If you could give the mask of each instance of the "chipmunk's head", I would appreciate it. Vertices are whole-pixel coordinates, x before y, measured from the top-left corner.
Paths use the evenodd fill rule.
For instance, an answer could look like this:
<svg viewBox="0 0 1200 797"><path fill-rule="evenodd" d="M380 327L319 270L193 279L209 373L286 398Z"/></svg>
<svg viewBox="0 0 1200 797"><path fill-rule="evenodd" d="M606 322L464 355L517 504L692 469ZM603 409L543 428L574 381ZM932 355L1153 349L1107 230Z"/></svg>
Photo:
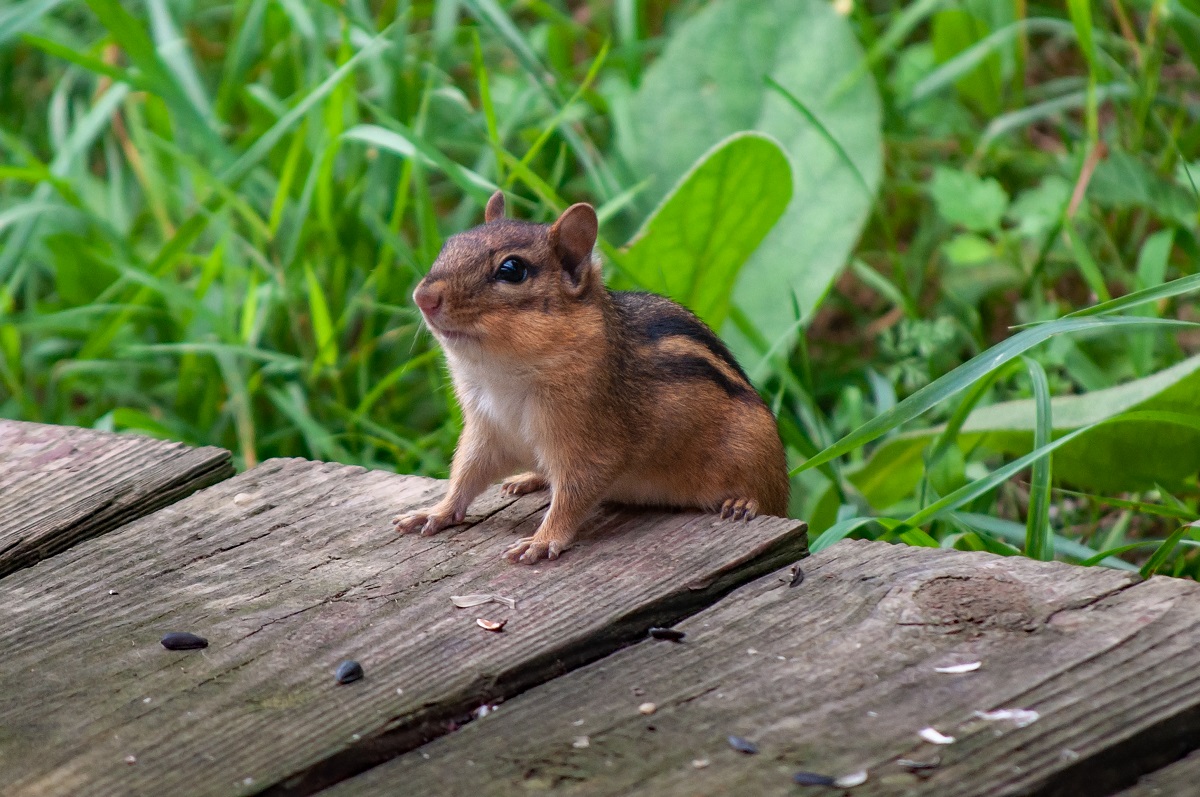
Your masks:
<svg viewBox="0 0 1200 797"><path fill-rule="evenodd" d="M504 218L505 199L498 190L487 203L484 224L449 238L413 297L431 331L448 351L459 353L534 353L545 350L568 331L562 328L593 304L597 293L604 293L600 269L592 254L598 231L597 215L589 204L571 205L552 225L538 224Z"/></svg>

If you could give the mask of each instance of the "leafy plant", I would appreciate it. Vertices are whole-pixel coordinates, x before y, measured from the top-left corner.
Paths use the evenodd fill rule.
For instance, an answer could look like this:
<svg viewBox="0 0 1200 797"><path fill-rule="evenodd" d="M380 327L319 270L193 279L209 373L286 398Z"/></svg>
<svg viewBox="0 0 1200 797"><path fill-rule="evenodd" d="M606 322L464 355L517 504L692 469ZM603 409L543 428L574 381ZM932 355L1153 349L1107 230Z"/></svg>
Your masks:
<svg viewBox="0 0 1200 797"><path fill-rule="evenodd" d="M460 421L434 346L422 332L409 295L448 235L477 222L488 194L502 187L519 216L545 222L575 200L596 203L611 282L659 290L688 303L728 339L776 413L794 470L793 514L808 517L822 547L845 535L1048 558L1177 575L1200 576L1197 473L1200 252L1200 131L1192 124L1200 81L1200 17L1193 3L1042 3L748 0L661 2L450 0L387 3L243 0L17 0L0 8L0 415L145 433L234 449L243 468L272 456L307 456L444 476Z"/></svg>

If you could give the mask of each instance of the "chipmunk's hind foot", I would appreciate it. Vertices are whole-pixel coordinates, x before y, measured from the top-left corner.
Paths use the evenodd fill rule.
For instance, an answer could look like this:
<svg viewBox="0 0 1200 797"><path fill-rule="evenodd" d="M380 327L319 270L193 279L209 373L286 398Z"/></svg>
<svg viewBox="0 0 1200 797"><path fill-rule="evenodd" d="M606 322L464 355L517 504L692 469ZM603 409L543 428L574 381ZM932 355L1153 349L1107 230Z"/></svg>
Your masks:
<svg viewBox="0 0 1200 797"><path fill-rule="evenodd" d="M513 496L519 496L543 490L549 487L549 481L535 472L527 472L504 480L501 485L502 494Z"/></svg>
<svg viewBox="0 0 1200 797"><path fill-rule="evenodd" d="M720 509L720 518L727 519L744 520L748 521L754 518L759 514L760 506L757 500L742 498L730 498L723 502Z"/></svg>
<svg viewBox="0 0 1200 797"><path fill-rule="evenodd" d="M504 554L504 558L513 563L534 564L543 559L554 560L570 545L554 540L546 541L535 536L523 538L512 545Z"/></svg>

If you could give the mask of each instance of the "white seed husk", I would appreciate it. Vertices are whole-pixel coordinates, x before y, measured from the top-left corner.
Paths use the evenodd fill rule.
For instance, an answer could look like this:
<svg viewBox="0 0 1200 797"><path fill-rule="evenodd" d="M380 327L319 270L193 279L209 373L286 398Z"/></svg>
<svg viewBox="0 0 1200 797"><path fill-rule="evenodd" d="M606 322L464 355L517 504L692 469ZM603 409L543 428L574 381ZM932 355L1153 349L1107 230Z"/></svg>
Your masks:
<svg viewBox="0 0 1200 797"><path fill-rule="evenodd" d="M955 737L945 735L930 726L919 731L919 736L926 741L935 744L950 744L956 741Z"/></svg>
<svg viewBox="0 0 1200 797"><path fill-rule="evenodd" d="M971 672L977 670L981 667L981 662L977 661L968 663L961 664L943 667L934 667L935 672L949 674L959 674Z"/></svg>
<svg viewBox="0 0 1200 797"><path fill-rule="evenodd" d="M1011 720L1017 728L1023 728L1038 720L1040 716L1037 711L1025 709L999 709L985 712L981 711L974 712L974 716L987 721L1000 721Z"/></svg>
<svg viewBox="0 0 1200 797"><path fill-rule="evenodd" d="M493 602L505 605L511 609L515 609L516 605L516 600L510 597L492 594L479 593L465 595L451 596L451 600L457 608L469 608Z"/></svg>
<svg viewBox="0 0 1200 797"><path fill-rule="evenodd" d="M457 608L469 608L489 603L492 601L492 596L487 594L467 594L469 595L451 596L451 600Z"/></svg>
<svg viewBox="0 0 1200 797"><path fill-rule="evenodd" d="M833 784L839 788L852 788L866 782L868 778L868 774L866 770L860 770L860 771L836 778Z"/></svg>

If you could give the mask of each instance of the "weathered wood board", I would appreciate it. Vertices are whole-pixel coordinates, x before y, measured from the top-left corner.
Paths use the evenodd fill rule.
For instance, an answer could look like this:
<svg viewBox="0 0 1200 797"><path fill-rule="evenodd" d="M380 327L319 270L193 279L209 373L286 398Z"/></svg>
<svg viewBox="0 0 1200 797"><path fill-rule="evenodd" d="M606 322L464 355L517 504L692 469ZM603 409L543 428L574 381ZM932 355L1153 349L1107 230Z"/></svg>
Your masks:
<svg viewBox="0 0 1200 797"><path fill-rule="evenodd" d="M795 589L786 586L787 571L764 577L676 626L688 634L681 644L648 640L518 696L485 718L323 793L323 797L371 797L396 794L523 795L547 790L564 795L784 795L838 793L822 787L796 787L790 777L801 770L840 777L866 769L869 779L847 793L861 795L1108 795L1200 744L1200 584L1157 577L1143 584L1127 573L1012 558L846 541L805 560L806 581ZM1034 709L1041 717L1028 726L977 718L974 711ZM958 739L954 744L934 745L917 736L927 726ZM758 744L757 756L734 751L726 739L733 734ZM943 675L934 668L980 661L976 672ZM914 774L897 760L940 764ZM638 710L645 701L657 706L649 717Z"/></svg>
<svg viewBox="0 0 1200 797"><path fill-rule="evenodd" d="M140 436L110 434L87 429L0 420L0 577L13 572L183 498L201 488L234 475L229 452L215 447L196 448Z"/></svg>
<svg viewBox="0 0 1200 797"><path fill-rule="evenodd" d="M737 523L695 513L609 511L597 517L578 546L556 561L533 567L506 563L500 556L516 535L530 534L544 513L544 494L502 499L495 489L473 507L468 526L427 538L396 535L388 522L395 512L430 504L445 490L442 482L298 460L274 460L0 582L0 792L8 797L93 794L123 795L309 793L448 731L483 704L514 694L643 636L647 627L689 615L738 585L804 555L804 523L772 517ZM165 632L196 632L211 641L206 651L168 652L158 642ZM515 610L496 604L457 610L449 597L469 593L496 593L517 599ZM363 681L339 686L332 671L344 659L359 660L367 673ZM475 623L478 618L509 621L502 632L485 631Z"/></svg>
<svg viewBox="0 0 1200 797"><path fill-rule="evenodd" d="M1183 797L1200 793L1200 750L1183 759L1162 769L1143 776L1134 786L1122 791L1113 797Z"/></svg>

